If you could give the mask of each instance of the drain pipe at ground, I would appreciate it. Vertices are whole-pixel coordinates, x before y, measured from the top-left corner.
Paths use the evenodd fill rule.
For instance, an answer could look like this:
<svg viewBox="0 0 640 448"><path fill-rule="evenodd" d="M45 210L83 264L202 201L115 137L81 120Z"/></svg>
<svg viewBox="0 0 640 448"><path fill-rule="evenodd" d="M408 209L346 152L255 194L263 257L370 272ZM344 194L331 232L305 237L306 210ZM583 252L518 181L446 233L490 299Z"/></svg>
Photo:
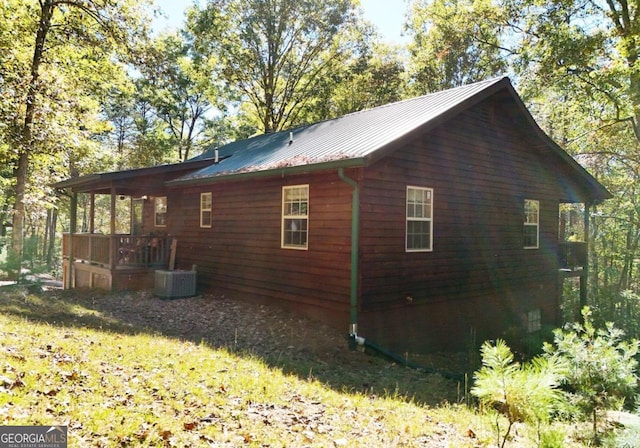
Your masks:
<svg viewBox="0 0 640 448"><path fill-rule="evenodd" d="M345 176L343 168L338 168L338 174L340 179L352 187L352 208L351 231L351 257L350 280L350 320L349 335L351 339L358 341L357 331L358 329L357 307L358 299L358 270L359 258L358 254L359 250L359 185L355 180Z"/></svg>
<svg viewBox="0 0 640 448"><path fill-rule="evenodd" d="M360 218L359 209L359 186L357 181L345 175L343 168L338 168L338 175L340 179L352 187L352 208L351 231L351 258L350 281L350 316L349 337L350 343L356 344L362 347L367 347L405 366L422 370L428 373L437 373L449 379L460 380L461 376L453 373L438 371L418 365L399 355L385 349L373 343L358 335L358 317L357 313L358 297L358 284L359 280L358 276L359 254L359 222Z"/></svg>

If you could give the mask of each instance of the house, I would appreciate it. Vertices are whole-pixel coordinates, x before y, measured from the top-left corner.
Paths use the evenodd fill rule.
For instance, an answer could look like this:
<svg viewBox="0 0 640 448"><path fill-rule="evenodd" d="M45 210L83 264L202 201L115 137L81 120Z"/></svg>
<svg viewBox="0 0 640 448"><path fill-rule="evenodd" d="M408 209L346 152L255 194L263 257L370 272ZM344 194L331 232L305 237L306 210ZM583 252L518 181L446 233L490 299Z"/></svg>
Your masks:
<svg viewBox="0 0 640 448"><path fill-rule="evenodd" d="M283 306L330 323L346 333L365 338L398 353L463 349L489 338L523 335L560 322L561 285L565 276L579 276L584 289L587 272L586 243L567 243L559 232L559 203L581 203L587 210L611 194L539 128L507 78L497 78L391 104L283 132L257 136L210 150L186 163L79 177L55 185L72 193L101 194L111 195L111 235L77 234L72 216L71 234L64 237L65 281L68 287L151 288L154 268L166 267L170 239L176 239L175 261L177 268L188 269L197 264L198 289ZM133 235L115 235L114 206L119 195L131 196Z"/></svg>

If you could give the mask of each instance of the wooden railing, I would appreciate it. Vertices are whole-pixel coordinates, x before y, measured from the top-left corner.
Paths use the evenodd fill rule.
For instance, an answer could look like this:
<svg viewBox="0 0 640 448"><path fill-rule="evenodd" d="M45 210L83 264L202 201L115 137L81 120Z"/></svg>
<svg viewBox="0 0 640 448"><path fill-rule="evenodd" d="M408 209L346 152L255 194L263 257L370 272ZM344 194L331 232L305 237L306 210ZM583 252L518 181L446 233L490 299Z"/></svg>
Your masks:
<svg viewBox="0 0 640 448"><path fill-rule="evenodd" d="M558 258L560 269L574 269L588 266L587 265L587 242L561 242L559 245Z"/></svg>
<svg viewBox="0 0 640 448"><path fill-rule="evenodd" d="M164 267L168 264L171 241L171 237L144 235L109 235L82 233L74 234L72 243L67 232L63 236L63 257L111 268L113 269L121 266L140 267ZM73 251L73 257L70 256L70 246Z"/></svg>

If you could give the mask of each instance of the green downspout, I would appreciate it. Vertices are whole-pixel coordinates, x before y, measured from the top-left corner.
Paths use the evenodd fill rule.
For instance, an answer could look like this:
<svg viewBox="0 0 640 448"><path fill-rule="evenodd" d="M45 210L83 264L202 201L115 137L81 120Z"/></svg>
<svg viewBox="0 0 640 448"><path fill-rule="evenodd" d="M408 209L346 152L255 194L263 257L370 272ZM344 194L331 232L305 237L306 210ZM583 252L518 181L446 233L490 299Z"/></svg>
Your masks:
<svg viewBox="0 0 640 448"><path fill-rule="evenodd" d="M357 336L358 324L357 312L358 298L358 285L359 245L359 186L356 181L346 176L343 168L338 168L338 174L340 179L352 187L352 201L351 234L351 259L350 282L350 326L349 331L351 336L355 338Z"/></svg>

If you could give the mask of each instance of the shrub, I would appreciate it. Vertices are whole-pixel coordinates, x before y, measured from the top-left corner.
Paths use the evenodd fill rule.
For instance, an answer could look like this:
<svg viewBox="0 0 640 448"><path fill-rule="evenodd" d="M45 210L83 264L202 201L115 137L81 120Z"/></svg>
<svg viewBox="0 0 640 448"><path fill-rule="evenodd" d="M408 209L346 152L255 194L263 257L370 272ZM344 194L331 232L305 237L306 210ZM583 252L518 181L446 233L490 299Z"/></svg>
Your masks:
<svg viewBox="0 0 640 448"><path fill-rule="evenodd" d="M568 388L571 400L592 420L594 441L598 439L597 427L599 415L608 409L620 407L626 399L633 397L637 383L637 377L635 371L637 364L635 357L639 349L638 341L624 341L622 331L614 327L612 323L607 323L603 329L596 329L592 322L590 309L586 306L582 312L584 324L570 324L565 330L559 329L554 332L554 344L545 344L545 355L550 359L563 359L567 367L564 382Z"/></svg>
<svg viewBox="0 0 640 448"><path fill-rule="evenodd" d="M558 388L564 369L561 361L554 356L536 357L530 362L522 365L514 361L514 355L504 341L498 340L495 345L485 341L481 349L483 367L474 374L475 384L470 393L478 398L483 405L492 407L507 418L508 425L503 435L500 426L500 419L496 418L497 445L504 447L515 422L523 421L534 424L537 430L538 445L540 445L544 431L542 429L548 422L552 411L562 399L562 394Z"/></svg>

